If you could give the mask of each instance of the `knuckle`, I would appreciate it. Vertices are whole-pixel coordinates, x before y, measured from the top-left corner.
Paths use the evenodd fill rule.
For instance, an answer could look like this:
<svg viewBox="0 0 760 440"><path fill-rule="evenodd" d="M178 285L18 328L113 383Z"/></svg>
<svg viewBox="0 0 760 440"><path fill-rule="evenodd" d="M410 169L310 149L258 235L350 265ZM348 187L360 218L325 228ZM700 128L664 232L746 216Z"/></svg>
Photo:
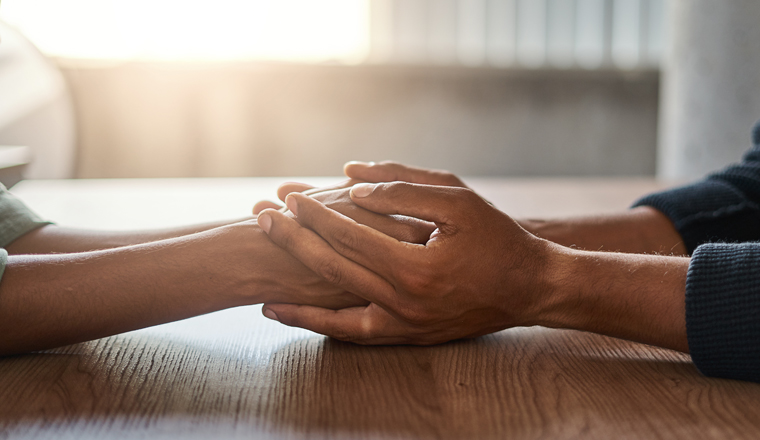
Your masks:
<svg viewBox="0 0 760 440"><path fill-rule="evenodd" d="M446 178L448 186L462 187L465 187L463 181L453 174L448 174Z"/></svg>
<svg viewBox="0 0 760 440"><path fill-rule="evenodd" d="M434 288L435 278L427 264L418 262L416 265L405 265L399 277L405 288L409 293L416 294L423 294Z"/></svg>
<svg viewBox="0 0 760 440"><path fill-rule="evenodd" d="M396 197L408 190L410 184L406 182L400 181L394 181L392 182L384 183L378 186L379 187L375 190L379 189L387 193L392 197Z"/></svg>
<svg viewBox="0 0 760 440"><path fill-rule="evenodd" d="M356 341L367 340L372 339L377 332L373 320L366 316L361 319L360 324L360 329L359 333L354 340Z"/></svg>
<svg viewBox="0 0 760 440"><path fill-rule="evenodd" d="M328 282L333 284L340 285L343 280L343 272L340 264L337 260L330 258L319 263L316 269L317 273L324 279Z"/></svg>
<svg viewBox="0 0 760 440"><path fill-rule="evenodd" d="M339 340L359 344L363 344L372 339L377 334L376 327L368 317L364 317L360 320L358 328L351 328L335 327L330 330L330 336Z"/></svg>
<svg viewBox="0 0 760 440"><path fill-rule="evenodd" d="M418 244L425 244L429 239L432 230L427 225L421 224L405 223L400 226L398 235L401 241Z"/></svg>
<svg viewBox="0 0 760 440"><path fill-rule="evenodd" d="M348 342L356 342L357 338L353 335L346 331L342 329L336 329L331 332L330 337L341 341Z"/></svg>
<svg viewBox="0 0 760 440"><path fill-rule="evenodd" d="M342 228L337 228L332 231L332 236L334 240L333 244L338 252L343 254L348 253L352 253L357 247L359 238L353 228L349 228L341 227Z"/></svg>
<svg viewBox="0 0 760 440"><path fill-rule="evenodd" d="M468 188L459 188L458 190L466 197L468 201L479 201L480 197L472 190Z"/></svg>
<svg viewBox="0 0 760 440"><path fill-rule="evenodd" d="M273 225L270 233L270 237L281 247L288 250L292 250L296 248L298 244L296 238L296 234L291 231L288 231L287 228L280 227L280 228L275 227L276 222L273 221Z"/></svg>
<svg viewBox="0 0 760 440"><path fill-rule="evenodd" d="M468 205L478 204L483 202L482 198L479 195L469 188L461 187L453 190L457 200L459 200L461 204L470 206Z"/></svg>
<svg viewBox="0 0 760 440"><path fill-rule="evenodd" d="M398 312L399 316L406 322L413 325L418 326L425 326L431 324L433 321L433 317L431 313L426 309L420 306L406 306Z"/></svg>
<svg viewBox="0 0 760 440"><path fill-rule="evenodd" d="M392 160L385 160L377 163L376 165L387 167L396 167L400 166L400 163L397 162Z"/></svg>
<svg viewBox="0 0 760 440"><path fill-rule="evenodd" d="M376 163L375 168L384 173L383 180L390 181L394 181L399 179L400 173L403 167L400 163L394 161L387 160Z"/></svg>

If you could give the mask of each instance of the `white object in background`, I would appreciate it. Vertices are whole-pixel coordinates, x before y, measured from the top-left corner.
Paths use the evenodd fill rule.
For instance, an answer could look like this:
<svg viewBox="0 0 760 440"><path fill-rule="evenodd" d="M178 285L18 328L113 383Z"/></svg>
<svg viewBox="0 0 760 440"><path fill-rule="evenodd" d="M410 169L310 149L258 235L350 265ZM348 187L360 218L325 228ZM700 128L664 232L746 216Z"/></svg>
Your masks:
<svg viewBox="0 0 760 440"><path fill-rule="evenodd" d="M672 179L696 178L741 159L741 155L750 147L750 134L753 123L760 117L760 29L757 18L760 14L760 3L756 0L735 0L729 1L692 0L672 2L669 18L671 34L669 52L664 66L661 94L657 176Z"/></svg>
<svg viewBox="0 0 760 440"><path fill-rule="evenodd" d="M59 70L16 30L7 24L0 22L0 104L0 144L13 145L26 145L31 149L32 161L24 173L26 178L64 178L73 177L75 154L75 118L70 96L63 77Z"/></svg>
<svg viewBox="0 0 760 440"><path fill-rule="evenodd" d="M24 146L0 146L0 181L6 188L10 188L22 179L24 170L30 161L31 157L31 153L29 148Z"/></svg>

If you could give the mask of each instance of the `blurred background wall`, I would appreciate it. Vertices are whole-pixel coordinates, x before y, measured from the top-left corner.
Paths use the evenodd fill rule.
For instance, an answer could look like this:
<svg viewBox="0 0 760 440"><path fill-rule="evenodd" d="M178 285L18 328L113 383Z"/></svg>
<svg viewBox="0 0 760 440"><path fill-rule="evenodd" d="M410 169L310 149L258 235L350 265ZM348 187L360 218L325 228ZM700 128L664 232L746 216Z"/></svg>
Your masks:
<svg viewBox="0 0 760 440"><path fill-rule="evenodd" d="M346 160L393 160L424 166L448 169L464 175L532 175L653 174L655 167L658 76L654 73L521 71L486 68L386 66L303 66L236 63L231 65L171 65L133 63L109 68L63 68L76 100L79 125L77 176L84 177L339 175Z"/></svg>
<svg viewBox="0 0 760 440"><path fill-rule="evenodd" d="M682 19L692 0L282 0L221 0L214 3L171 0L3 0L0 17L30 38L66 79L33 109L5 113L0 102L0 144L27 144L38 150L38 163L53 157L46 149L53 139L66 139L73 152L70 163L60 158L51 160L75 177L145 177L337 175L346 160L394 160L471 175L649 175L663 169L663 151L657 151L660 98L670 101L666 108L683 108L681 94L660 94L661 67L666 66L672 23L681 24L676 33L683 42L683 22L669 18L673 11ZM4 24L0 54L0 86L8 76L13 29ZM705 2L704 21L729 2ZM60 176L33 170L32 177ZM73 121L76 131L66 131L67 121ZM683 155L671 141L669 150ZM24 81L30 91L36 82Z"/></svg>

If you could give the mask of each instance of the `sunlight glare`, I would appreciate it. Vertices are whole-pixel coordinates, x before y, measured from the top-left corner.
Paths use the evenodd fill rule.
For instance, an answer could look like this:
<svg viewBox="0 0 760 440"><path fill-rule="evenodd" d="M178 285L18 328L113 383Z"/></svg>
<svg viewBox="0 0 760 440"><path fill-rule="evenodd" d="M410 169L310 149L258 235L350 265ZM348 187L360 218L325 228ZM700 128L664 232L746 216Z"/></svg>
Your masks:
<svg viewBox="0 0 760 440"><path fill-rule="evenodd" d="M338 61L343 62L359 62L369 50L368 0L217 0L213 2L194 0L9 0L3 0L0 9L0 18L19 28L46 54L57 57L88 59L197 60L263 59L310 62Z"/></svg>

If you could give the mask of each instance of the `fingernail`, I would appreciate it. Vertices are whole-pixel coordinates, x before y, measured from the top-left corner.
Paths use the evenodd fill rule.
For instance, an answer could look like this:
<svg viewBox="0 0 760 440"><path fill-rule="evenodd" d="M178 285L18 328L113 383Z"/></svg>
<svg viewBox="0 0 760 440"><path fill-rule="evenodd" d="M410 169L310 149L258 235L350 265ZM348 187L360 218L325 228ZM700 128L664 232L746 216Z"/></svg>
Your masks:
<svg viewBox="0 0 760 440"><path fill-rule="evenodd" d="M351 191L351 195L358 198L362 198L367 196L372 193L375 187L375 184L357 184L352 187Z"/></svg>
<svg viewBox="0 0 760 440"><path fill-rule="evenodd" d="M296 199L292 195L288 195L286 198L286 204L289 210L296 216L298 215L297 208L298 208Z"/></svg>
<svg viewBox="0 0 760 440"><path fill-rule="evenodd" d="M371 165L367 163L360 161L350 161L346 163L345 166L352 166L356 165L365 166Z"/></svg>
<svg viewBox="0 0 760 440"><path fill-rule="evenodd" d="M272 320L279 321L279 320L276 314L270 309L264 309L263 313L265 317L266 317Z"/></svg>
<svg viewBox="0 0 760 440"><path fill-rule="evenodd" d="M369 166L374 166L377 164L373 161L371 161L366 164Z"/></svg>
<svg viewBox="0 0 760 440"><path fill-rule="evenodd" d="M269 233L271 227L272 221L271 217L267 214L260 214L257 219L258 224L261 228L263 230L267 233Z"/></svg>

